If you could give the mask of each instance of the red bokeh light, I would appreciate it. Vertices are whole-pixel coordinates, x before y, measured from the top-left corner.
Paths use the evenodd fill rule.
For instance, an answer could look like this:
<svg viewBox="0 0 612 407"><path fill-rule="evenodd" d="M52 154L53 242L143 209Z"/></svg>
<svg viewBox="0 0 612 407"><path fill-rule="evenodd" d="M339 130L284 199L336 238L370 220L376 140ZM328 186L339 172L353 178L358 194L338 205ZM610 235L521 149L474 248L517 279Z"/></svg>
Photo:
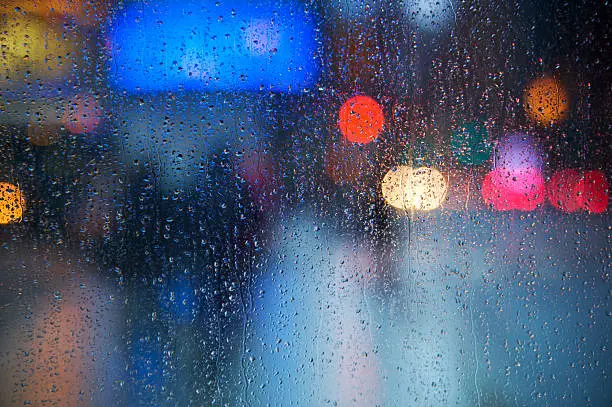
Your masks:
<svg viewBox="0 0 612 407"><path fill-rule="evenodd" d="M363 144L367 144L377 138L383 128L384 122L384 115L381 106L373 99L367 96L354 96L346 101L340 109L338 125L343 136L350 141Z"/></svg>
<svg viewBox="0 0 612 407"><path fill-rule="evenodd" d="M493 205L494 208L501 211L516 210L528 211L536 209L538 205L543 204L545 197L545 189L544 180L539 170L534 168L513 169L497 168L487 174L484 179L482 185L482 193L485 203Z"/></svg>
<svg viewBox="0 0 612 407"><path fill-rule="evenodd" d="M580 171L573 169L568 169L557 172L551 176L551 178L546 187L549 201L555 208L567 212L574 212L582 209L583 205L582 198L579 187L581 176Z"/></svg>
<svg viewBox="0 0 612 407"><path fill-rule="evenodd" d="M547 185L547 193L550 203L557 209L567 212L575 212L581 210L597 213L602 213L607 210L609 197L609 186L603 173L595 170L583 172L575 169L567 169L554 173Z"/></svg>
<svg viewBox="0 0 612 407"><path fill-rule="evenodd" d="M583 179L584 197L583 209L595 213L602 213L607 210L609 198L609 185L604 174L600 171L595 170L591 171L586 171Z"/></svg>

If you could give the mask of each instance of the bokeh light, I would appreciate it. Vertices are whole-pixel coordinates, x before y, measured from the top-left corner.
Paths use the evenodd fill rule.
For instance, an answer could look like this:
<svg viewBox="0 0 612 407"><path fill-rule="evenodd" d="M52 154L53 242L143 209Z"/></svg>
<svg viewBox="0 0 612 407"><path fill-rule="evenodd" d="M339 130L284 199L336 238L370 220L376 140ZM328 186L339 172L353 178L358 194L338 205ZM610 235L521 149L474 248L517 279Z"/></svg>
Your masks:
<svg viewBox="0 0 612 407"><path fill-rule="evenodd" d="M405 190L410 178L412 172L412 168L408 166L403 165L390 169L383 178L381 187L384 200L391 206L398 209L405 209Z"/></svg>
<svg viewBox="0 0 612 407"><path fill-rule="evenodd" d="M432 34L441 32L447 28L453 20L455 15L455 7L454 0L403 0L406 18L415 25L418 30L424 33Z"/></svg>
<svg viewBox="0 0 612 407"><path fill-rule="evenodd" d="M115 288L88 262L83 262L80 257L46 244L33 245L18 239L14 244L16 252L11 251L18 260L21 278L35 283L36 290L19 290L20 301L27 301L28 307L13 307L5 320L4 334L1 339L5 350L0 373L0 405L59 406L105 405L110 398L117 401L121 392L112 387L112 380L106 372L122 368L115 364L121 360L114 351L120 345L119 324L122 307L114 301ZM12 271L14 264L3 262L4 272Z"/></svg>
<svg viewBox="0 0 612 407"><path fill-rule="evenodd" d="M46 80L59 79L68 74L72 70L76 54L76 39L73 33L60 29L38 17L26 15L13 10L0 15L0 29L2 33L2 54L0 59L3 63L0 78L0 84L11 84L16 80L31 80L32 76Z"/></svg>
<svg viewBox="0 0 612 407"><path fill-rule="evenodd" d="M0 175L0 304L1 318L0 405L286 405L339 406L612 405L609 378L609 257L608 113L612 95L606 84L606 24L600 9L572 2L538 3L461 2L454 0L231 0L0 0ZM559 76L543 77L544 69Z"/></svg>
<svg viewBox="0 0 612 407"><path fill-rule="evenodd" d="M406 191L406 198L411 208L424 211L432 210L438 207L446 196L447 190L447 182L444 176L435 168L422 167L412 170L410 186Z"/></svg>
<svg viewBox="0 0 612 407"><path fill-rule="evenodd" d="M78 23L85 24L93 24L100 21L106 15L109 2L105 0L29 0L25 1L21 0L5 0L0 6L0 11L14 10L17 6L23 12L38 15L48 20L58 17L67 17L74 18Z"/></svg>
<svg viewBox="0 0 612 407"><path fill-rule="evenodd" d="M389 205L398 209L428 211L438 208L446 196L448 188L448 184L446 179L436 168L422 167L414 169L408 166L400 166L395 169L389 170L382 180L382 193L385 200Z"/></svg>
<svg viewBox="0 0 612 407"><path fill-rule="evenodd" d="M244 39L247 48L251 53L251 54L259 56L267 54L271 55L275 53L279 46L281 37L279 27L272 20L266 19L257 19L247 24L249 25L245 28Z"/></svg>
<svg viewBox="0 0 612 407"><path fill-rule="evenodd" d="M352 97L345 102L340 109L338 125L343 136L349 141L363 144L367 144L377 138L381 131L384 125L384 115L381 107L373 98L366 96L360 95Z"/></svg>
<svg viewBox="0 0 612 407"><path fill-rule="evenodd" d="M542 175L543 157L540 143L534 138L527 134L518 132L508 134L498 142L495 157L494 169L486 175L482 183L482 188L481 192L485 203L500 211L518 210L525 211L533 210L544 202L546 194L544 180Z"/></svg>
<svg viewBox="0 0 612 407"><path fill-rule="evenodd" d="M5 182L0 182L0 224L8 224L14 222L20 222L22 218L25 205L25 201L23 197L22 193L18 187L12 184Z"/></svg>
<svg viewBox="0 0 612 407"><path fill-rule="evenodd" d="M509 168L496 168L487 174L483 180L481 192L485 203L493 206L496 210L503 211L515 210L528 211L533 210L543 203L546 195L544 180L540 170L536 168L508 169Z"/></svg>
<svg viewBox="0 0 612 407"><path fill-rule="evenodd" d="M504 168L508 170L519 170L527 168L531 168L542 169L543 161L543 156L540 143L530 135L522 133L510 133L501 139L497 146L495 157L495 168Z"/></svg>
<svg viewBox="0 0 612 407"><path fill-rule="evenodd" d="M526 113L530 119L544 126L563 121L567 117L569 109L569 101L567 92L561 81L549 76L533 80L526 88L524 94L524 101Z"/></svg>
<svg viewBox="0 0 612 407"><path fill-rule="evenodd" d="M601 213L606 212L609 201L609 185L603 172L596 170L586 171L584 175L583 184L584 191L583 208L588 211L594 213Z"/></svg>
<svg viewBox="0 0 612 407"><path fill-rule="evenodd" d="M59 306L52 307L41 317L37 318L34 333L27 349L33 349L31 362L25 365L31 369L32 375L29 379L31 388L25 396L24 406L29 401L35 405L56 404L61 404L65 406L77 406L80 395L88 385L85 372L91 370L92 360L87 357L89 344L92 340L91 323L87 318L87 311L82 310L87 306L73 303L65 303Z"/></svg>
<svg viewBox="0 0 612 407"><path fill-rule="evenodd" d="M583 205L583 198L580 193L579 186L582 177L580 171L575 169L568 169L559 171L552 175L546 186L548 201L557 209L567 212L574 212L582 209Z"/></svg>
<svg viewBox="0 0 612 407"><path fill-rule="evenodd" d="M470 122L462 125L451 134L451 145L453 153L457 158L460 163L468 165L479 165L488 160L491 154L492 148L487 129L483 123L477 122Z"/></svg>
<svg viewBox="0 0 612 407"><path fill-rule="evenodd" d="M582 210L588 211L594 213L602 213L607 210L609 198L609 186L604 173L597 170L584 171L575 169L566 169L557 172L551 176L550 180L547 184L547 195L550 203L556 208L565 212L574 212Z"/></svg>
<svg viewBox="0 0 612 407"><path fill-rule="evenodd" d="M182 1L180 7L161 0L155 0L146 4L134 3L127 5L109 28L108 47L111 85L135 93L180 89L203 90L221 90L236 89L254 91L300 92L313 84L319 73L315 56L317 46L312 18L297 2L283 3L280 7L269 3L255 5L243 0L229 3L210 3L193 0ZM226 19L219 19L223 15L233 16Z"/></svg>
<svg viewBox="0 0 612 407"><path fill-rule="evenodd" d="M74 134L91 133L95 130L100 123L102 118L102 109L94 96L86 94L79 94L70 99L64 108L64 113L61 121L68 131Z"/></svg>

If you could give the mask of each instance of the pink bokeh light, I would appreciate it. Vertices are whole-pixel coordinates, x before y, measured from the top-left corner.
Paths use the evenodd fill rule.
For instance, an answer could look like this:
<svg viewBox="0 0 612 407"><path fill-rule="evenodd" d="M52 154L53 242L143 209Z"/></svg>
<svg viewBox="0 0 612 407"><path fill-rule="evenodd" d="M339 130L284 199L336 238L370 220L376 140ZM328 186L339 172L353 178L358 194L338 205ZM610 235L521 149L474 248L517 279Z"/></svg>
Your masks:
<svg viewBox="0 0 612 407"><path fill-rule="evenodd" d="M512 169L504 168L496 168L487 174L484 179L482 185L482 193L485 203L492 205L496 209L502 211L516 210L527 211L533 210L543 203L546 195L545 190L544 180L540 170L535 168Z"/></svg>

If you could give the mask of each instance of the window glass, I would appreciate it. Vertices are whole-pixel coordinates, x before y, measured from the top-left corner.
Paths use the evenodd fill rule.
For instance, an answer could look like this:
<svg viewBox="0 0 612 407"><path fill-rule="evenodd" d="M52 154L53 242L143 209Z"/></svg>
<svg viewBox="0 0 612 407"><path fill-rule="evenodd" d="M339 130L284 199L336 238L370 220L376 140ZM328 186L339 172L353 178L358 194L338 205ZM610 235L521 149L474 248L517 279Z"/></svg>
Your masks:
<svg viewBox="0 0 612 407"><path fill-rule="evenodd" d="M4 0L0 8L0 405L67 406L520 406L603 406L612 404L610 337L610 115L609 4L577 1L403 0Z"/></svg>

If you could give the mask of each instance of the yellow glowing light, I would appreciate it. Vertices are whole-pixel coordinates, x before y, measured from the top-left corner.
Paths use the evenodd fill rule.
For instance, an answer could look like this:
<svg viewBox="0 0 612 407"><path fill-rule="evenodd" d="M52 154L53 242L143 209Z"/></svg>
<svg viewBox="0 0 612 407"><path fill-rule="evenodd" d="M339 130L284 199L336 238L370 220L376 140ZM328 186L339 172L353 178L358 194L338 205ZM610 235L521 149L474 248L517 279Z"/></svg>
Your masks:
<svg viewBox="0 0 612 407"><path fill-rule="evenodd" d="M95 24L99 24L106 14L108 10L110 2L85 0L3 0L0 5L0 12L6 13L9 12L14 12L17 7L21 13L35 14L49 20L66 17L74 17L79 23L88 25Z"/></svg>
<svg viewBox="0 0 612 407"><path fill-rule="evenodd" d="M384 177L382 183L382 193L385 200L389 205L401 210L413 210L428 211L438 208L446 196L448 185L447 181L443 175L437 170L433 168L422 167L414 169L408 166L400 166L395 169L391 169Z"/></svg>
<svg viewBox="0 0 612 407"><path fill-rule="evenodd" d="M22 194L18 187L6 182L0 182L0 224L7 224L13 222L20 222L22 218L25 202Z"/></svg>
<svg viewBox="0 0 612 407"><path fill-rule="evenodd" d="M33 74L45 78L59 78L72 70L75 48L73 44L75 39L69 33L58 30L40 18L16 13L0 17L0 25L2 44L2 54L0 58L4 71L3 76L12 80L25 77L28 71Z"/></svg>
<svg viewBox="0 0 612 407"><path fill-rule="evenodd" d="M389 170L382 180L382 194L385 200L389 205L398 209L405 209L405 194L406 186L409 182L410 177L412 172L412 168L407 166L400 166L395 169Z"/></svg>
<svg viewBox="0 0 612 407"><path fill-rule="evenodd" d="M530 119L542 125L548 125L554 122L561 122L567 117L569 104L568 95L562 83L553 77L544 77L535 80L530 83L525 90L524 97L525 110Z"/></svg>

